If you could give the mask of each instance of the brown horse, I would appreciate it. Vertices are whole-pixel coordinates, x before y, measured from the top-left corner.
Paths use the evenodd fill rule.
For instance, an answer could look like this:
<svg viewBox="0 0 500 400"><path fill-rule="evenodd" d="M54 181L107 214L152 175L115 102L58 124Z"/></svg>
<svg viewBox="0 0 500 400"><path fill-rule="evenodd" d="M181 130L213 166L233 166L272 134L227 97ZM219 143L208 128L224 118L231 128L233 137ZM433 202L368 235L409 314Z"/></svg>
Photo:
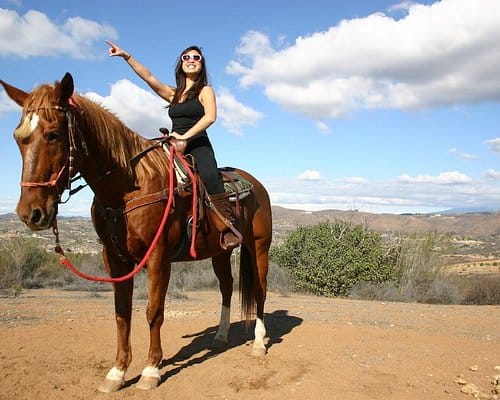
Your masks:
<svg viewBox="0 0 500 400"><path fill-rule="evenodd" d="M73 77L68 73L55 85L43 84L29 94L0 80L2 85L10 98L22 107L22 118L13 135L23 158L21 192L16 212L24 223L33 231L54 227L61 197L72 177L79 172L93 191L92 218L96 231L103 244L103 257L106 270L111 277L120 277L129 273L148 250L162 218L165 208L167 185L169 181L168 157L160 147L145 151L151 147L152 141L144 138L129 129L114 115L99 105L74 93ZM242 315L247 321L256 317L252 355L262 356L266 353L264 317L268 264L268 254L272 233L271 207L268 195L264 187L251 175L241 170L235 171L253 184L251 194L240 200L241 232L243 236L240 260L240 294ZM150 330L150 342L147 363L136 386L141 389L152 389L160 383L161 377L159 368L162 357L160 331L164 318L164 305L174 251L182 240L191 211L192 196L181 196L176 193L172 211L167 220L164 231L147 261L148 287L148 302L146 314ZM221 248L212 213L205 212L195 239L197 259L211 258L214 271L219 281L222 300L220 322L212 344L217 350L227 345L233 284L230 260L232 251ZM124 385L126 371L132 360L130 335L132 308L133 278L125 281L113 284L117 330L117 350L115 362L99 389L105 392L116 391ZM178 260L195 260L192 256L184 253Z"/></svg>

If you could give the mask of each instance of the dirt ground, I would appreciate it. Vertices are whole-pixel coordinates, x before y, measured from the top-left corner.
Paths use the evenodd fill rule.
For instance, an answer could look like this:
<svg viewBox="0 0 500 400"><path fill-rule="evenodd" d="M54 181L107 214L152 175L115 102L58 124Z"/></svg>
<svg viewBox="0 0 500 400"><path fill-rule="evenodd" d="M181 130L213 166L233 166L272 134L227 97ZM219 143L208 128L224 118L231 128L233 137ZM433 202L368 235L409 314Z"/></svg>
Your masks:
<svg viewBox="0 0 500 400"><path fill-rule="evenodd" d="M113 362L115 351L115 329L111 293L96 294L50 290L24 291L19 298L0 298L0 399L258 399L262 400L321 399L359 400L364 399L475 399L473 395L460 392L473 384L483 392L483 398L493 398L491 379L500 372L500 344L500 306L449 306L375 302L339 299L326 299L310 296L269 294L266 312L268 354L262 359L251 358L251 335L240 322L237 295L234 300L228 350L215 354L207 349L214 335L219 316L219 296L217 292L190 292L186 300L168 300L166 320L162 332L164 359L161 365L162 383L148 394L134 387L145 362L148 346L148 331L145 319L145 300L135 300L132 336L134 359L127 375L127 385L115 394L102 394L96 390Z"/></svg>

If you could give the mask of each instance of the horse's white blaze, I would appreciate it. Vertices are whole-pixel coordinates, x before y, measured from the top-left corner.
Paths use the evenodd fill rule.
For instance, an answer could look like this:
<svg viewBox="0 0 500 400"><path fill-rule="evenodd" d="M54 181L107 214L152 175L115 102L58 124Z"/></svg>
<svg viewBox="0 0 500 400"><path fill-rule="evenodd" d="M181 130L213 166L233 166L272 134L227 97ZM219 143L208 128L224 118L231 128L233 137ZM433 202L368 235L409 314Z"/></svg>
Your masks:
<svg viewBox="0 0 500 400"><path fill-rule="evenodd" d="M31 147L28 147L26 151L25 157L23 165L23 178L25 179L31 177L31 175L35 167L36 163L35 161L36 159L35 153Z"/></svg>
<svg viewBox="0 0 500 400"><path fill-rule="evenodd" d="M106 376L107 381L108 380L115 381L123 381L124 379L125 373L124 369L123 371L115 367L113 367L108 373Z"/></svg>
<svg viewBox="0 0 500 400"><path fill-rule="evenodd" d="M37 127L39 122L39 116L35 113L34 112L31 116L30 125L30 133L33 133Z"/></svg>
<svg viewBox="0 0 500 400"><path fill-rule="evenodd" d="M227 342L229 329L230 327L230 307L225 307L227 306L222 305L221 309L221 313L220 320L217 332L215 336L214 340L223 342Z"/></svg>
<svg viewBox="0 0 500 400"><path fill-rule="evenodd" d="M159 368L149 366L144 368L141 374L144 377L148 377L160 379L160 373Z"/></svg>
<svg viewBox="0 0 500 400"><path fill-rule="evenodd" d="M31 146L27 150L24 158L23 169L23 177L30 177L36 165L36 156ZM27 121L29 118L29 132L26 137L32 134L37 127L39 122L40 117L35 113L33 113L26 116L24 121L22 125L27 127Z"/></svg>
<svg viewBox="0 0 500 400"><path fill-rule="evenodd" d="M266 335L266 330L263 319L257 318L256 321L255 330L254 332L255 336L254 347L258 347L263 348L265 347L264 343L264 339Z"/></svg>

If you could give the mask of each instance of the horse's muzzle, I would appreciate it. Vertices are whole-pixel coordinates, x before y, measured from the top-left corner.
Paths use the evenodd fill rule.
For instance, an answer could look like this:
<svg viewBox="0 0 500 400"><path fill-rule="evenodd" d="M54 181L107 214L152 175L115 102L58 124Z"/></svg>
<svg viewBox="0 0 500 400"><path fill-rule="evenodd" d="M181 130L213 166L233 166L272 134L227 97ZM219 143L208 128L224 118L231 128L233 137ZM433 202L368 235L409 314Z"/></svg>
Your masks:
<svg viewBox="0 0 500 400"><path fill-rule="evenodd" d="M29 207L23 210L18 204L16 211L21 220L26 224L28 228L35 231L48 229L52 227L55 218L57 214L57 203L54 203L47 211L40 207L32 206L34 207Z"/></svg>

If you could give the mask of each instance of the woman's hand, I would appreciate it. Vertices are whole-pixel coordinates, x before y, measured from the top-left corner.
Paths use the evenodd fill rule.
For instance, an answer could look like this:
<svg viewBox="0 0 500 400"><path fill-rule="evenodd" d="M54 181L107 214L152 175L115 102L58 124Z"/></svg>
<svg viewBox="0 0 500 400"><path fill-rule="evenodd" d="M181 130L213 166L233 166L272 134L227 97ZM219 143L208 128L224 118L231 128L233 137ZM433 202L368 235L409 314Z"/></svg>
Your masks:
<svg viewBox="0 0 500 400"><path fill-rule="evenodd" d="M130 54L126 52L117 45L106 39L106 43L111 47L108 50L108 55L113 57L114 56L118 56L123 58L127 61L130 57Z"/></svg>

